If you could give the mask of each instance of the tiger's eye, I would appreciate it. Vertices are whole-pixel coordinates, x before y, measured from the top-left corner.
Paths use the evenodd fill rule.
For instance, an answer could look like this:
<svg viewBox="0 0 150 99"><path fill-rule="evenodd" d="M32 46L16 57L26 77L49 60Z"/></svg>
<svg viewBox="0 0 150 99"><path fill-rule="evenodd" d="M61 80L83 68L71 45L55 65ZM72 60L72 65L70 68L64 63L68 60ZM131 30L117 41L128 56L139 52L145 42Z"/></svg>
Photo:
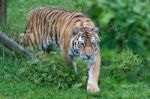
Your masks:
<svg viewBox="0 0 150 99"><path fill-rule="evenodd" d="M80 45L84 45L84 40L82 39L80 39L79 42Z"/></svg>
<svg viewBox="0 0 150 99"><path fill-rule="evenodd" d="M84 42L78 42L82 45L84 45Z"/></svg>
<svg viewBox="0 0 150 99"><path fill-rule="evenodd" d="M94 38L91 42L91 44L96 45L96 40Z"/></svg>

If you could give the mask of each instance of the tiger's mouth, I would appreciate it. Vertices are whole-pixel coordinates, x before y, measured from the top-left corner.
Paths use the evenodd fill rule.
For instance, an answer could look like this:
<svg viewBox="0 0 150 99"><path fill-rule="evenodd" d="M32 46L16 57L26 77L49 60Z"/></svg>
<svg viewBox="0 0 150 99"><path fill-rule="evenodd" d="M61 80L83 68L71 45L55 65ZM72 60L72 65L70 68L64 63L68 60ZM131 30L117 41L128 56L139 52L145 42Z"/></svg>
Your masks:
<svg viewBox="0 0 150 99"><path fill-rule="evenodd" d="M80 55L80 58L83 60L90 60L94 59L94 55L89 56L87 55Z"/></svg>

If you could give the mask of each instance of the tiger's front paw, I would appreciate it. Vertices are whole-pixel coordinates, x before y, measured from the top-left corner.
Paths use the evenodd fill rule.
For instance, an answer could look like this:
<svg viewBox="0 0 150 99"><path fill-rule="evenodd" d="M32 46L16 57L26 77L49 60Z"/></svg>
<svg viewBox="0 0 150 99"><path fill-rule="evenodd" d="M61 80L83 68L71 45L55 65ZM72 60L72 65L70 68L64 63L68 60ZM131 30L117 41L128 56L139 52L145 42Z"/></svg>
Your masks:
<svg viewBox="0 0 150 99"><path fill-rule="evenodd" d="M94 84L88 83L87 88L87 92L93 93L97 92L101 91L100 90L97 84Z"/></svg>

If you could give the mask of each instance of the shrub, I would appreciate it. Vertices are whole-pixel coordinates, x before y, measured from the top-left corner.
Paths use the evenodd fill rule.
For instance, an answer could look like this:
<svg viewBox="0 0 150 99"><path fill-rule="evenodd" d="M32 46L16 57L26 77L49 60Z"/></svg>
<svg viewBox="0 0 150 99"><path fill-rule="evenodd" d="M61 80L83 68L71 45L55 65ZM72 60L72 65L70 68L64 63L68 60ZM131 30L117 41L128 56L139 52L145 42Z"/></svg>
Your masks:
<svg viewBox="0 0 150 99"><path fill-rule="evenodd" d="M17 58L17 56L14 60L14 56L9 55L9 57L4 54L0 59L0 65L1 63L0 70L1 70L0 74L2 79L7 80L13 82L29 81L33 83L34 84L45 87L54 87L58 89L75 88L82 87L86 88L87 76L87 68L85 64L81 61L77 60L77 65L78 72L77 74L73 73L71 69L67 66L64 63L62 58L58 52L52 52L54 53L47 54L43 54L39 55L40 62L34 62L34 61L21 58ZM102 83L104 79L112 78L110 79L118 82L125 81L133 82L146 80L149 81L150 74L148 71L150 67L149 65L148 67L148 61L144 62L138 55L133 53L132 51L127 49L120 52L118 52L114 50L103 49L101 52L102 62L100 79L99 79ZM7 62L5 61L6 59L7 57Z"/></svg>
<svg viewBox="0 0 150 99"><path fill-rule="evenodd" d="M110 49L108 53L108 50L106 50L102 56L103 61L102 62L103 66L104 66L103 70L104 70L103 72L105 76L109 76L114 78L115 80L119 82L123 80L132 81L130 82L140 81L142 76L142 68L147 67L145 66L143 67L141 56L140 58L138 55L132 54L134 53L130 50L124 50L120 52L114 51L110 51Z"/></svg>
<svg viewBox="0 0 150 99"><path fill-rule="evenodd" d="M39 56L40 61L39 62L35 62L32 60L21 59L17 59L17 58L13 61L13 58L10 57L8 62L4 62L0 68L1 69L4 71L1 73L3 79L15 82L25 81L29 81L33 83L34 84L45 87L53 87L59 89L74 88L81 87L85 87L86 85L87 76L86 75L86 69L85 65L81 62L79 61L78 65L81 65L79 66L78 67L78 72L79 73L75 74L70 67L65 65L63 60L61 56L60 57L60 53L52 52L53 53L46 54L40 53ZM5 56L2 60L0 59L1 61L5 60ZM15 63L11 64L12 60L13 62ZM82 67L83 66L85 67Z"/></svg>
<svg viewBox="0 0 150 99"><path fill-rule="evenodd" d="M142 52L150 50L150 44L149 46L150 40L149 41L150 33L150 9L149 11L150 7L149 5L150 3L148 0L112 0L114 1L108 0L85 0L87 1L81 0L83 1L79 0L78 1L77 5L83 7L86 13L100 26L102 34L101 41L101 45L110 48L121 48L121 49L126 46L129 48L133 49L133 50L141 53Z"/></svg>

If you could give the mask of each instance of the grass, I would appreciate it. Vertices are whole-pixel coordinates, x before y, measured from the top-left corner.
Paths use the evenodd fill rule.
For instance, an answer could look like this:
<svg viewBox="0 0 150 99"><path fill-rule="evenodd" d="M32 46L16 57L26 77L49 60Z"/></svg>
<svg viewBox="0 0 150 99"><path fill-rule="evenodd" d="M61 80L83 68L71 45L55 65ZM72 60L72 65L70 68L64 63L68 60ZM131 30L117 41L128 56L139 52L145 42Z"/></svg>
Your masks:
<svg viewBox="0 0 150 99"><path fill-rule="evenodd" d="M74 97L73 99L81 98L83 98L81 97L86 98L86 94L85 91L78 89L70 89L66 91L60 91L56 89L52 88L49 88L37 86L32 84L33 83L27 82L15 83L9 82L3 82L5 83L0 83L3 87L0 89L1 95L2 93L1 97L8 99L13 99L11 98L20 99L46 99L50 98L48 99L59 99L64 98L71 99L69 98ZM85 94L78 94L78 92L83 93ZM5 84L7 83L7 85Z"/></svg>
<svg viewBox="0 0 150 99"><path fill-rule="evenodd" d="M102 49L101 51L102 63L101 74L99 83L101 88L101 92L94 94L90 94L86 92L86 82L87 78L86 71L86 65L81 61L77 59L78 70L78 74L73 74L67 66L63 62L61 55L58 51L47 54L38 53L39 58L41 61L37 63L22 56L17 53L13 55L6 53L0 48L0 99L101 99L149 99L150 95L150 83L149 85L150 80L148 79L150 76L149 71L150 67L149 65L149 61L144 61L145 59L134 53L130 50L126 49L119 53L115 50ZM0 27L0 31L4 32L4 33L18 42L18 36L20 32L24 31L26 23L26 16L29 11L34 8L41 6L50 6L63 8L71 10L77 10L81 9L77 5L73 0L63 0L65 1L59 0L18 0L16 1L12 0L8 0L8 11L7 24Z"/></svg>

